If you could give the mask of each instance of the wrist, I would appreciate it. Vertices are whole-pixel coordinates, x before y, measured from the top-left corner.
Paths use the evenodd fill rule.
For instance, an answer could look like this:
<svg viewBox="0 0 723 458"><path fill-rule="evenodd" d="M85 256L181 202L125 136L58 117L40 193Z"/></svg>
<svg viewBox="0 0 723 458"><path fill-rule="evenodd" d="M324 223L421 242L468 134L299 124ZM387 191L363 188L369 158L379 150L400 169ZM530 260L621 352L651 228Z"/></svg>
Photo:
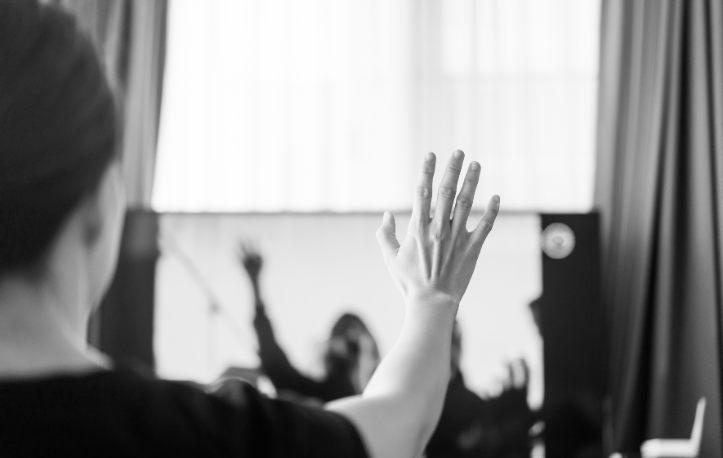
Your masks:
<svg viewBox="0 0 723 458"><path fill-rule="evenodd" d="M421 290L409 291L405 297L405 301L407 307L422 308L429 308L441 311L450 311L456 314L459 304L459 300L452 295L433 289L429 289L427 290Z"/></svg>

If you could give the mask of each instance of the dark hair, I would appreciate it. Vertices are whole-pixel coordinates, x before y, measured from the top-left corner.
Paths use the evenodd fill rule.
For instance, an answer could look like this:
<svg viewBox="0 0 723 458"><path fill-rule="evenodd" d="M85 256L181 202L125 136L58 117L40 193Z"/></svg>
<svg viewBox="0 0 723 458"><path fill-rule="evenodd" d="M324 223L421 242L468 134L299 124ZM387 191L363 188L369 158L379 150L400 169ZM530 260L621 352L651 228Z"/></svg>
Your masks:
<svg viewBox="0 0 723 458"><path fill-rule="evenodd" d="M17 269L30 267L38 261L48 248L66 218L82 198L95 190L116 153L117 126L114 99L90 40L78 32L74 19L56 7L38 4L36 0L0 0L0 274Z"/></svg>
<svg viewBox="0 0 723 458"><path fill-rule="evenodd" d="M331 338L342 336L346 335L348 331L352 328L359 328L368 333L369 332L366 326L359 316L351 313L345 313L340 317L339 317L333 326L331 332Z"/></svg>
<svg viewBox="0 0 723 458"><path fill-rule="evenodd" d="M336 353L329 348L326 353L325 358L325 364L327 373L347 373L358 364L361 348L358 340L358 336L350 336L349 330L357 329L370 337L374 344L374 350L378 357L378 350L376 342L366 326L359 316L349 313L345 313L334 324L331 331L330 340L337 338L343 338L346 347L346 351L343 356Z"/></svg>

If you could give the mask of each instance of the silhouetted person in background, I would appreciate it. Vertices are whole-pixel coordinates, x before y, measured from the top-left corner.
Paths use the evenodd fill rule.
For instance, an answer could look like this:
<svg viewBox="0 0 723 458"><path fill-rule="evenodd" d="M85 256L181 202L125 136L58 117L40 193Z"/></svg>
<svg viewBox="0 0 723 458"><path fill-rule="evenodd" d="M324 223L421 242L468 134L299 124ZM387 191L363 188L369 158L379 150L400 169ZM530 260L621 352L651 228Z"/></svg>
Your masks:
<svg viewBox="0 0 723 458"><path fill-rule="evenodd" d="M491 456L495 458L526 458L530 456L532 443L530 430L537 418L537 414L530 409L528 402L529 369L524 359L518 359L508 364L508 370L509 374L504 386L502 393L498 396L489 399L492 421L497 432L498 441Z"/></svg>
<svg viewBox="0 0 723 458"><path fill-rule="evenodd" d="M502 393L494 398L484 399L466 387L460 367L462 352L462 333L458 322L455 322L451 348L451 376L440 421L428 444L426 451L427 458L515 458L520 457L529 458L531 450L531 443L528 431L533 423L533 416L527 403L527 384L529 379L526 365L522 359L508 365L509 375ZM520 378L516 376L513 366L518 368Z"/></svg>
<svg viewBox="0 0 723 458"><path fill-rule="evenodd" d="M460 458L487 457L497 440L493 427L490 408L487 402L466 387L460 368L462 350L461 345L461 328L455 320L451 349L451 370L450 379L440 420L426 448L426 458Z"/></svg>
<svg viewBox="0 0 723 458"><path fill-rule="evenodd" d="M247 244L241 244L239 257L252 285L254 295L255 315L253 323L258 337L260 362L263 372L271 381L281 397L288 397L289 393L326 402L361 393L371 377L380 360L378 348L375 341L363 322L358 316L348 313L341 316L332 327L331 334L326 346L324 358L325 373L323 378L319 380L303 375L290 362L287 356L276 340L271 323L266 313L260 289L259 278L263 264L263 260L259 253Z"/></svg>

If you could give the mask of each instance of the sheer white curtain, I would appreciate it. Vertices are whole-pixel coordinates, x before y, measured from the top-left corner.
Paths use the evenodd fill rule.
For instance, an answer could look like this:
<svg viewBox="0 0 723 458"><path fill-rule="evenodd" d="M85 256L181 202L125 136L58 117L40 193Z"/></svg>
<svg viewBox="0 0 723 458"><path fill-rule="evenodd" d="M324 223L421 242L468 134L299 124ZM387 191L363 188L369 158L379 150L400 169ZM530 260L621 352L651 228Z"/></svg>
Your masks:
<svg viewBox="0 0 723 458"><path fill-rule="evenodd" d="M159 211L342 211L406 209L421 156L432 150L444 161L458 147L482 164L481 194L501 193L506 209L584 211L592 206L599 0L177 0L170 3L167 63L153 205Z"/></svg>

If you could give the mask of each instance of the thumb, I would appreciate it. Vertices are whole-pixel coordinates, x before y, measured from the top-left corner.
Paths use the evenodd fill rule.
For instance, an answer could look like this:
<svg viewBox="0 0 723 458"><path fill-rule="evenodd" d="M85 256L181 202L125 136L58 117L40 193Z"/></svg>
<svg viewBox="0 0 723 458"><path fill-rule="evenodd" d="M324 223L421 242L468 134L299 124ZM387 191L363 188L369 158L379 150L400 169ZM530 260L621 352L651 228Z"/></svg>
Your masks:
<svg viewBox="0 0 723 458"><path fill-rule="evenodd" d="M378 241L381 247L385 260L395 257L400 246L395 234L395 230L396 228L394 216L389 212L385 212L383 216L383 220L382 224L376 233Z"/></svg>

